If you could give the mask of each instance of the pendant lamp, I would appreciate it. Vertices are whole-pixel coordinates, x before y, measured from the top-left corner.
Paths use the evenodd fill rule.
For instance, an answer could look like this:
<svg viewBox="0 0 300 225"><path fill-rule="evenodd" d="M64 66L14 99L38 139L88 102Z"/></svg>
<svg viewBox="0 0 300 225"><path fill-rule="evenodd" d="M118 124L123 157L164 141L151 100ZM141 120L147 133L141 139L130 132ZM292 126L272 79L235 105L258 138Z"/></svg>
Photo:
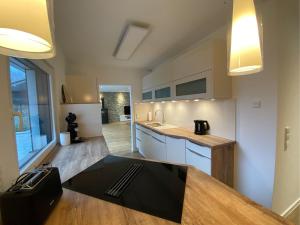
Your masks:
<svg viewBox="0 0 300 225"><path fill-rule="evenodd" d="M253 0L233 0L233 8L232 21L231 32L229 64L229 75L232 76L246 75L250 74L257 73L263 70L262 48L259 25L256 14L255 6Z"/></svg>
<svg viewBox="0 0 300 225"><path fill-rule="evenodd" d="M55 57L55 52L54 39L51 31L53 27L52 16L49 12L51 9L51 3L46 0L0 0L0 54L22 58L37 59L43 59Z"/></svg>

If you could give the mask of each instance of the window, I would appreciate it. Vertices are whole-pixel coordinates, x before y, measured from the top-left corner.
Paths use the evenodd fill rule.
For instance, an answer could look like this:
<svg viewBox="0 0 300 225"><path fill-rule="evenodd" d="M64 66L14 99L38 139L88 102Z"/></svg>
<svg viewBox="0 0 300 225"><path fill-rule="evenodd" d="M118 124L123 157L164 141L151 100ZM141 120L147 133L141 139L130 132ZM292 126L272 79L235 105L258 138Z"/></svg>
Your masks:
<svg viewBox="0 0 300 225"><path fill-rule="evenodd" d="M53 129L52 114L49 75L38 67L29 61L14 58L10 58L10 74L14 119L19 167L21 168L46 147L53 139Z"/></svg>

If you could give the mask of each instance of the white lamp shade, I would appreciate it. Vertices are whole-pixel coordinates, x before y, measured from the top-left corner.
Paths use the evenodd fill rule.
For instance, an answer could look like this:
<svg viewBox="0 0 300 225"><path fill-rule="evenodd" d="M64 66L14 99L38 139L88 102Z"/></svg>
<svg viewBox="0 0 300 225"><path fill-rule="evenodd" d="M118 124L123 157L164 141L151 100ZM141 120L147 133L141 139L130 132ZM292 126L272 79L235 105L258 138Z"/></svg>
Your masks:
<svg viewBox="0 0 300 225"><path fill-rule="evenodd" d="M259 72L263 70L262 52L261 47L260 37L259 30L255 8L253 0L233 0L233 13L232 20L231 37L230 52L229 71L229 75L234 76L242 75L246 75Z"/></svg>
<svg viewBox="0 0 300 225"><path fill-rule="evenodd" d="M52 37L51 26L49 19L52 16L48 14L49 4L46 0L0 0L0 54L24 58L37 59L41 59L50 58L55 56L54 38Z"/></svg>

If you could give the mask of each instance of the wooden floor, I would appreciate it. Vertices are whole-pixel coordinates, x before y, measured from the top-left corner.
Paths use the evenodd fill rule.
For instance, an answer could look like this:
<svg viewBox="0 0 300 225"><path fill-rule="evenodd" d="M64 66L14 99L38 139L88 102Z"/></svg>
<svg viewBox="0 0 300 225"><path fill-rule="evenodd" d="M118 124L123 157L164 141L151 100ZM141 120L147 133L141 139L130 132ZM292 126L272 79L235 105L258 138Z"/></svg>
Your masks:
<svg viewBox="0 0 300 225"><path fill-rule="evenodd" d="M296 225L300 225L300 206L298 206L294 211L294 212L289 215L288 218L288 219L294 223Z"/></svg>
<svg viewBox="0 0 300 225"><path fill-rule="evenodd" d="M109 154L109 152L103 137L95 137L97 138L92 138L82 143L69 145L70 146L57 146L54 151L47 156L43 163L49 163L53 166L59 168L61 178L62 182L63 182L77 174L98 161L104 157Z"/></svg>
<svg viewBox="0 0 300 225"><path fill-rule="evenodd" d="M89 139L82 143L78 144L74 144L67 146L58 146L44 159L42 163L48 163L52 166L60 168L59 169L62 182L67 180L82 171L95 163L109 154L112 154L122 156L132 157L139 158L144 158L137 152L129 152L127 151L112 153L109 151L106 143L103 136Z"/></svg>
<svg viewBox="0 0 300 225"><path fill-rule="evenodd" d="M128 122L116 122L102 125L102 131L109 150L111 154L119 153L123 153L123 154L131 152L131 136L130 121Z"/></svg>

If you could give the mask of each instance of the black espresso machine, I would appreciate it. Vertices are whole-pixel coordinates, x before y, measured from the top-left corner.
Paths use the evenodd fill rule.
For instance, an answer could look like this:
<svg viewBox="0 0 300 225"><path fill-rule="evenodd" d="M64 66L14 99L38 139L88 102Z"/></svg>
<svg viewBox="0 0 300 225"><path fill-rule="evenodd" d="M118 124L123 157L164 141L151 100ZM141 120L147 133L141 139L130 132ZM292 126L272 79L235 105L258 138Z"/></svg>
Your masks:
<svg viewBox="0 0 300 225"><path fill-rule="evenodd" d="M208 121L202 120L194 120L195 126L195 134L200 135L206 135L208 132L210 128Z"/></svg>
<svg viewBox="0 0 300 225"><path fill-rule="evenodd" d="M42 225L58 201L63 192L58 169L54 167L47 168L41 168L21 175L13 186L0 196L0 206L3 225Z"/></svg>

